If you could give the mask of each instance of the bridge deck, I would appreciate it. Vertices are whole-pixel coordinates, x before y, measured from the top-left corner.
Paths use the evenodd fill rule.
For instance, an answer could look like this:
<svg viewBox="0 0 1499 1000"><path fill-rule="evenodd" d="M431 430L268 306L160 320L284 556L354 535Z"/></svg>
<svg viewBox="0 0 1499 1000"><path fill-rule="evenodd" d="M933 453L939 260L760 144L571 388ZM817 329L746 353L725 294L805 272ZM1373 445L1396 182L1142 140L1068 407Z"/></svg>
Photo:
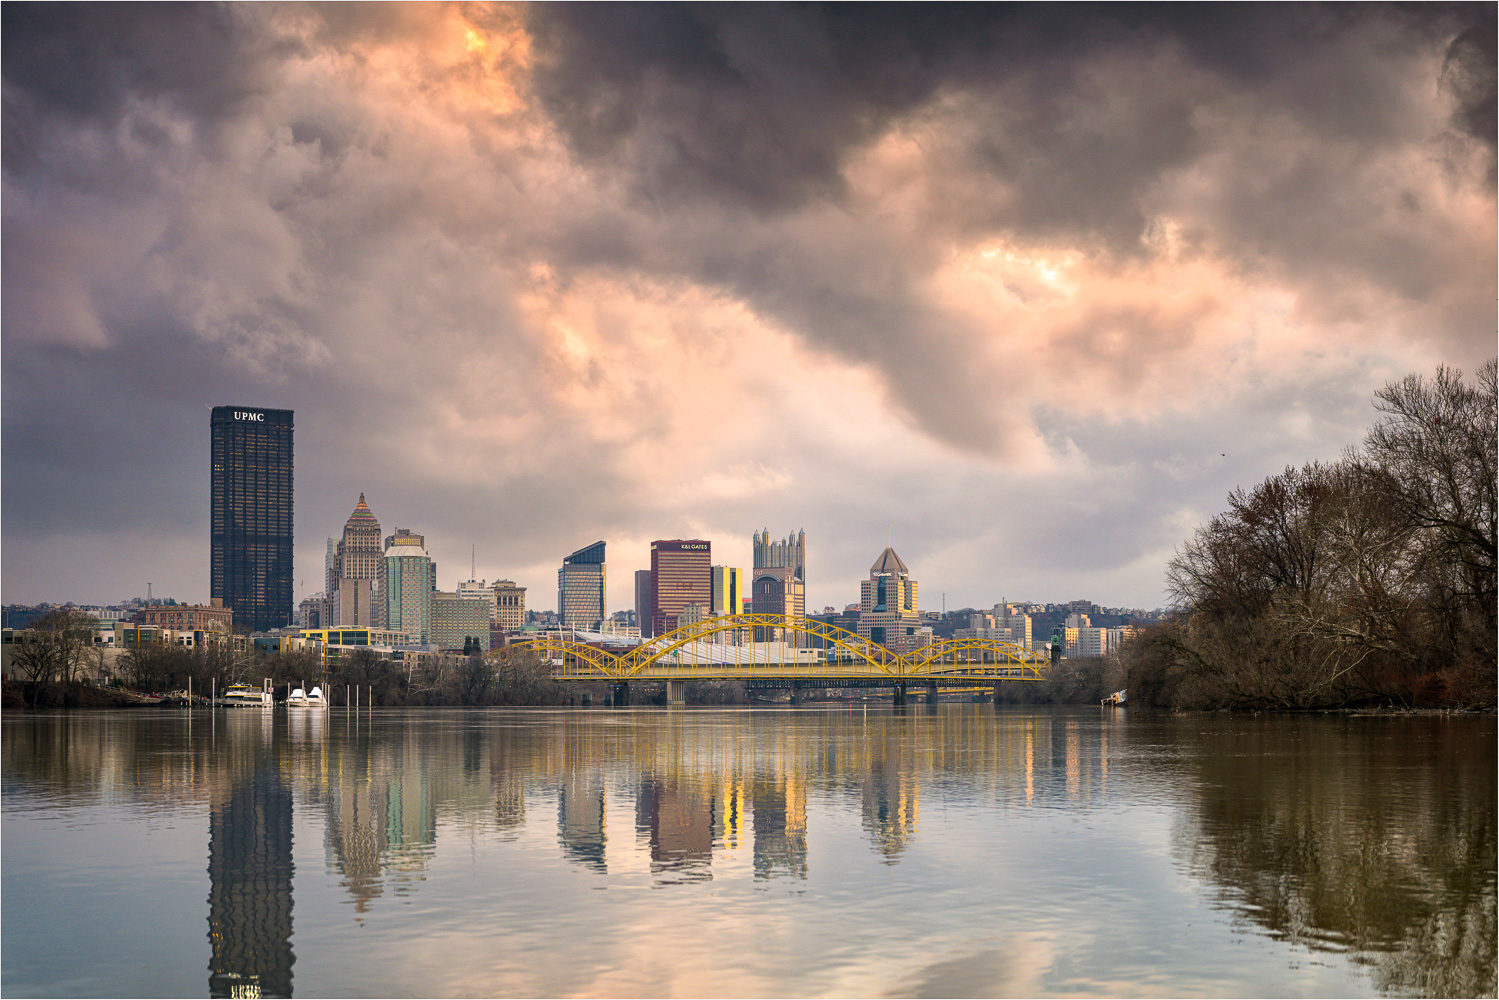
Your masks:
<svg viewBox="0 0 1499 1000"><path fill-rule="evenodd" d="M586 663L554 663L553 678L560 681L627 681L750 680L777 678L829 681L834 680L918 683L930 680L1041 680L1042 676L1038 668L1003 664L955 664L935 663L900 672L893 670L859 669L854 665L840 663L734 664L670 664L657 662L633 670L621 669L616 671Z"/></svg>

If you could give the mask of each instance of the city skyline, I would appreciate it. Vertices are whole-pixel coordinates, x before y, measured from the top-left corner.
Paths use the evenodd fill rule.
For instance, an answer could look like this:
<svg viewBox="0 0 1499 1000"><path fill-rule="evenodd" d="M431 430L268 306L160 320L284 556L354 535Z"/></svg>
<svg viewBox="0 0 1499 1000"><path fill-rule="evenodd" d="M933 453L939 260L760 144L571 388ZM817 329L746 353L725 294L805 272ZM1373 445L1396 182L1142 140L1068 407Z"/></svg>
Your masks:
<svg viewBox="0 0 1499 1000"><path fill-rule="evenodd" d="M751 531L797 526L816 542L806 606L845 605L884 543L919 570L928 607L985 607L1000 598L1163 606L1165 561L1235 488L1356 444L1376 418L1371 394L1388 380L1450 364L1471 372L1495 349L1494 10L1491 6L1134 9L394 7L75 8L8 4L4 12L5 89L1 602L109 603L148 589L201 603L210 597L206 409L227 400L297 412L294 603L320 590L327 543L362 490L388 524L417 525L440 564L515 580L543 607L561 556L593 538L607 539L616 563L607 609L630 607L632 578L657 538L713 539L716 563L752 569Z"/></svg>

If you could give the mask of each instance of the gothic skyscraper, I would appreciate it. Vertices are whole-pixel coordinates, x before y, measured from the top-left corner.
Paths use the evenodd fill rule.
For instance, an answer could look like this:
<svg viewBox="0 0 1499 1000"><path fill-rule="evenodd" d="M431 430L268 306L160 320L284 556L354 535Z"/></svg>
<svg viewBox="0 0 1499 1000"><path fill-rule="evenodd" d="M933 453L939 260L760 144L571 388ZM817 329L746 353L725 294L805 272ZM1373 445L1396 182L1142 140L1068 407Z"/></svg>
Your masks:
<svg viewBox="0 0 1499 1000"><path fill-rule="evenodd" d="M783 540L772 541L767 529L753 534L753 574L757 577L762 569L779 568L790 568L795 578L805 585L806 581L806 538L804 529L794 535L789 535Z"/></svg>

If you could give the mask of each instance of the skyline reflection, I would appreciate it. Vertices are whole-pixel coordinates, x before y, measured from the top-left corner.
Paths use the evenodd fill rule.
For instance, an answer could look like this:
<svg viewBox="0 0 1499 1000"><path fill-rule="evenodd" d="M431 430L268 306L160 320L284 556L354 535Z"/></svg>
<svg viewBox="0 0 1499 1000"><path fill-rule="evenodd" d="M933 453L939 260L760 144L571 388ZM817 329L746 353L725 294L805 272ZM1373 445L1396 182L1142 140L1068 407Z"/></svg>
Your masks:
<svg viewBox="0 0 1499 1000"><path fill-rule="evenodd" d="M588 887L615 888L635 880L680 894L725 880L799 892L872 865L896 875L908 863L923 875L963 865L980 844L1015 853L1019 831L1063 817L1100 825L1099 850L1138 829L1118 817L1171 811L1169 849L1211 893L1211 906L1277 942L1353 958L1381 991L1404 994L1493 992L1495 813L1493 720L1158 717L954 705L931 712L858 710L523 711L320 713L13 715L3 727L6 809L88 809L107 802L149 814L193 806L206 814L210 996L292 995L294 886L326 878L354 925L397 916L391 908L437 893L422 909L449 906L454 883L434 865L455 851L512 851L514 880L559 865ZM542 927L581 918L529 896ZM981 821L985 838L954 852L968 816ZM322 838L322 873L309 856L293 839L308 834Z"/></svg>

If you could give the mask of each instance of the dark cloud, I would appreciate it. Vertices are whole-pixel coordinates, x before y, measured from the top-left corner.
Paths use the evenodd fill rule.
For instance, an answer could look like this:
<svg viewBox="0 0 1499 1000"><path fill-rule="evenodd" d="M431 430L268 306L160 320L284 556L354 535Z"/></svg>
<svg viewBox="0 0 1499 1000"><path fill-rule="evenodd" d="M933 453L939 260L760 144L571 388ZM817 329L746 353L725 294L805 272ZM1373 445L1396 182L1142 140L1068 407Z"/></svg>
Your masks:
<svg viewBox="0 0 1499 1000"><path fill-rule="evenodd" d="M622 165L632 172L644 199L663 205L699 198L732 198L758 211L787 210L841 192L840 166L848 153L948 89L987 92L1024 118L1027 145L1008 156L999 137L987 149L996 174L1012 175L1023 151L1042 151L1041 169L1063 171L1053 184L1081 203L1117 203L1122 185L1180 161L1189 131L1186 119L1198 95L1183 89L1173 101L1105 133L1091 134L1076 111L1106 96L1090 92L1089 65L1104 57L1176 47L1198 68L1236 90L1261 94L1326 130L1364 134L1387 127L1380 95L1398 83L1380 66L1383 57L1471 29L1455 44L1462 87L1484 67L1468 51L1492 40L1492 5L1403 8L1311 4L1211 5L830 5L791 7L748 5L539 4L528 11L539 59L535 90L583 159ZM1356 62L1340 52L1350 40L1381 34L1381 51L1365 50ZM1482 119L1482 107L1464 105L1463 121ZM1052 140L1036 142L1036 126L1052 133Z"/></svg>
<svg viewBox="0 0 1499 1000"><path fill-rule="evenodd" d="M1487 182L1492 187L1495 182L1495 160L1496 132L1499 128L1499 104L1496 100L1496 35L1493 24L1467 28L1452 41L1443 64L1440 82L1443 90L1453 95L1455 102L1452 119L1457 131L1482 145L1487 153Z"/></svg>
<svg viewBox="0 0 1499 1000"><path fill-rule="evenodd" d="M265 71L272 62L295 48L295 43L248 28L236 16L233 6L213 4L9 3L0 12L0 51L3 55L6 119L4 156L8 173L28 164L26 134L37 126L36 118L58 114L73 122L107 126L120 119L131 101L164 99L202 123L212 124L235 112L266 85Z"/></svg>
<svg viewBox="0 0 1499 1000"><path fill-rule="evenodd" d="M482 575L533 569L534 606L547 607L556 557L599 536L610 538L619 587L656 537L714 531L716 556L745 560L749 530L806 527L820 552L812 601L844 604L893 523L907 561L930 560L922 584L969 604L993 603L997 564L1033 598L1085 595L1070 582L1094 566L1136 603L1154 603L1159 567L1139 570L1185 530L1179 519L1218 503L1239 470L1332 454L1348 439L1344 410L1296 406L1335 381L1338 399L1364 398L1385 364L1439 341L1491 350L1494 264L1471 206L1493 203L1457 166L1442 176L1432 140L1493 151L1493 8L1328 6L631 6L540 4L523 9L416 5L4 6L4 436L7 594L35 587L53 539L112 551L108 580L135 580L134 547L171 561L180 597L204 597L206 403L281 405L298 411L298 573L315 581L323 546L363 489L384 524L426 530L449 583L477 541ZM1206 472L1191 459L1243 426L1241 467ZM1280 411L1299 415L1290 445Z"/></svg>
<svg viewBox="0 0 1499 1000"><path fill-rule="evenodd" d="M1426 55L1451 45L1444 76L1462 121L1484 122L1484 93L1492 101L1492 59L1482 60L1480 36L1492 45L1494 10L1489 6L1268 5L848 6L537 5L528 11L538 53L534 89L582 163L635 192L634 208L660 226L648 239L613 215L574 229L567 250L584 267L647 268L717 284L844 359L877 364L916 423L945 441L982 450L1001 439L986 414L984 377L918 363L915 342L942 357L965 339L924 297L923 284L952 243L1003 234L1044 244L1095 247L1120 259L1154 253L1146 237L1158 215L1176 217L1180 247L1301 287L1309 301L1352 303L1357 287L1391 290L1414 304L1443 301L1455 266L1443 218L1431 215L1421 193L1391 183L1392 158L1441 132L1419 104L1437 81L1411 81ZM829 205L850 214L849 162L894 127L919 128L933 114L944 116L941 137L922 136L936 193L920 237L896 242L864 230L852 241L810 237L777 221ZM1468 322L1478 299L1442 305L1457 328ZM1439 333L1467 344L1478 331Z"/></svg>

